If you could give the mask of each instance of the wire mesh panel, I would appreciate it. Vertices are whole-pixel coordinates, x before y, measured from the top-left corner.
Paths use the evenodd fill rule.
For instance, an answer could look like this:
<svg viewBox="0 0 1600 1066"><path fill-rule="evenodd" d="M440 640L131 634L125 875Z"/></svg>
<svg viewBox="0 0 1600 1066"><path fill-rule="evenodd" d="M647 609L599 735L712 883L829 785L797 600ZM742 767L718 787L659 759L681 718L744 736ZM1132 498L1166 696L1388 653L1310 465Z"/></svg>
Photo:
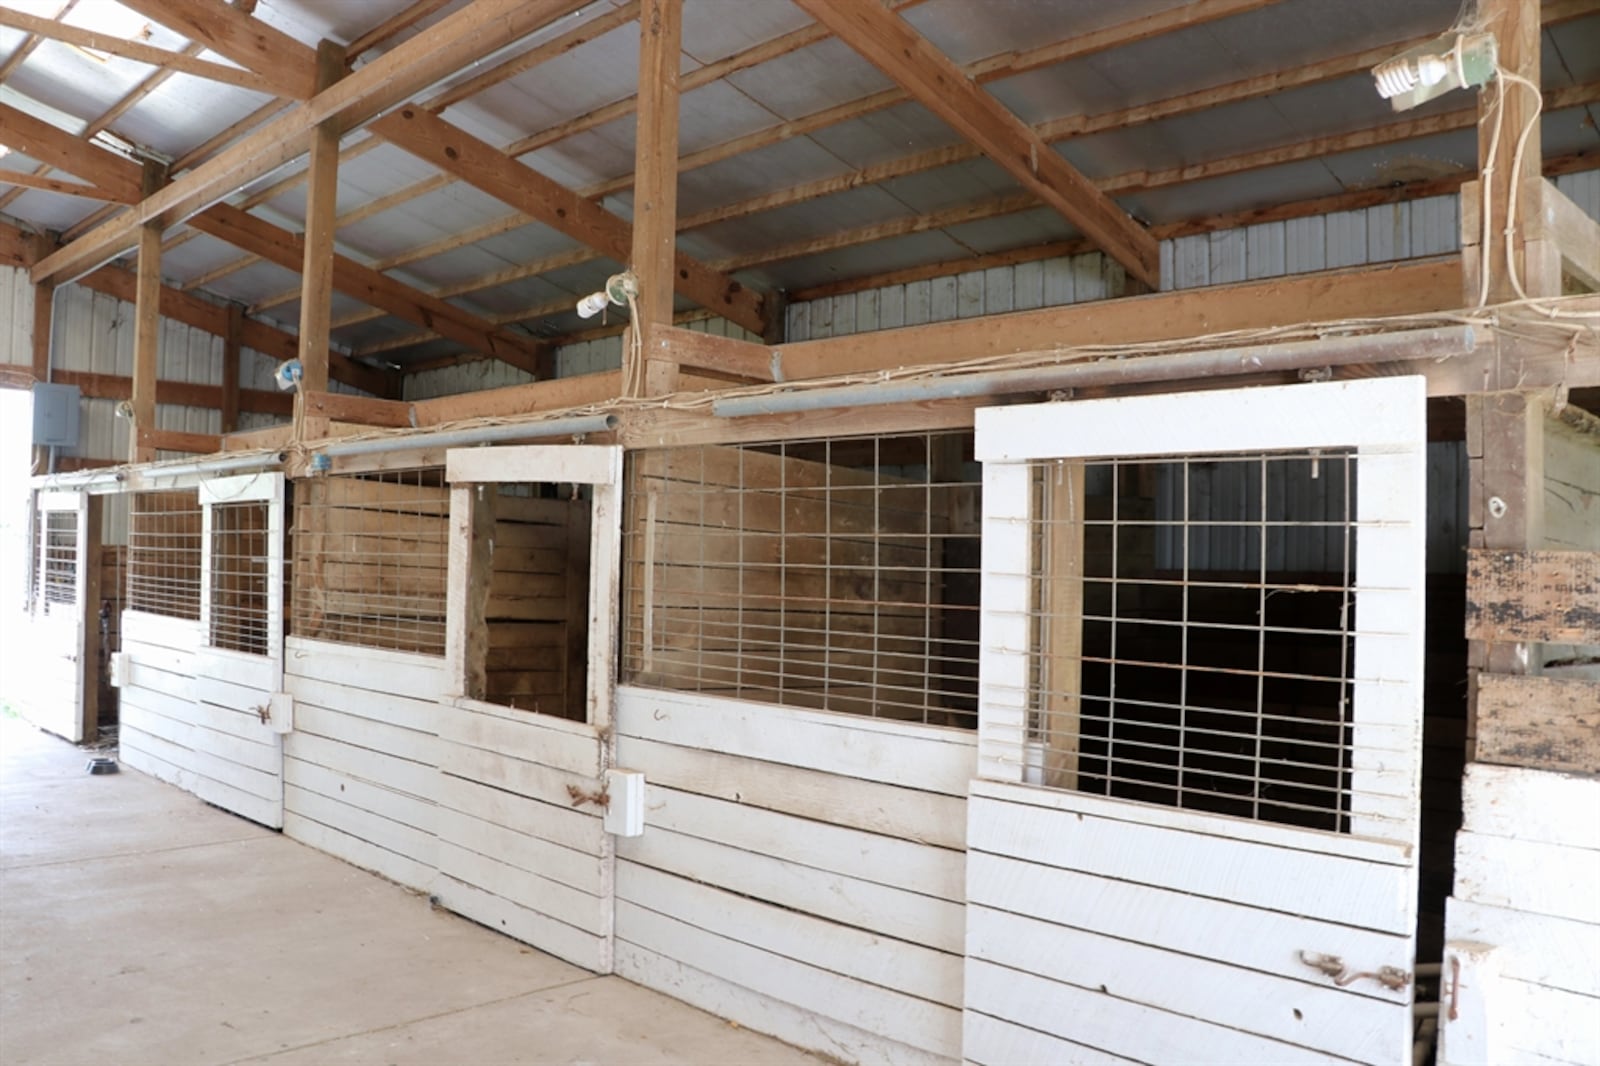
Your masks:
<svg viewBox="0 0 1600 1066"><path fill-rule="evenodd" d="M202 510L197 489L136 493L130 499L126 572L126 609L196 620L200 617L202 546Z"/></svg>
<svg viewBox="0 0 1600 1066"><path fill-rule="evenodd" d="M40 510L37 514L37 543L40 547L40 563L37 570L38 582L35 601L43 604L47 612L52 605L72 606L77 602L77 580L79 556L78 517L76 511Z"/></svg>
<svg viewBox="0 0 1600 1066"><path fill-rule="evenodd" d="M635 683L923 723L972 728L976 719L977 627L979 592L979 484L969 432L733 447L708 446L631 454L624 531L624 678Z"/></svg>
<svg viewBox="0 0 1600 1066"><path fill-rule="evenodd" d="M1031 463L1033 661L1029 687L1029 730L1041 783L1104 795L1322 829L1348 830L1351 803L1353 654L1355 632L1355 458L1349 450L1102 462L1048 460Z"/></svg>
<svg viewBox="0 0 1600 1066"><path fill-rule="evenodd" d="M209 625L211 646L266 656L271 650L269 586L270 558L270 505L266 500L211 504L210 600Z"/></svg>
<svg viewBox="0 0 1600 1066"><path fill-rule="evenodd" d="M291 632L299 636L352 644L439 655L444 654L448 544L449 491L438 468L356 476L338 476L299 481L294 484Z"/></svg>

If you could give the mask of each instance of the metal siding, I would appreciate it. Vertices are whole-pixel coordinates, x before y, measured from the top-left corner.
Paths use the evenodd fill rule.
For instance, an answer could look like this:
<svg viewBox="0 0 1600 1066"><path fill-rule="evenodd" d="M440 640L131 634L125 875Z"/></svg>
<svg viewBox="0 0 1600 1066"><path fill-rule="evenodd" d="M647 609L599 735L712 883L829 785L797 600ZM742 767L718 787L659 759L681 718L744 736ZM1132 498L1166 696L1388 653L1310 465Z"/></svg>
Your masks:
<svg viewBox="0 0 1600 1066"><path fill-rule="evenodd" d="M11 364L31 364L31 346L33 303L33 287L25 270L13 267L0 267L0 312L5 313L0 328L0 362Z"/></svg>

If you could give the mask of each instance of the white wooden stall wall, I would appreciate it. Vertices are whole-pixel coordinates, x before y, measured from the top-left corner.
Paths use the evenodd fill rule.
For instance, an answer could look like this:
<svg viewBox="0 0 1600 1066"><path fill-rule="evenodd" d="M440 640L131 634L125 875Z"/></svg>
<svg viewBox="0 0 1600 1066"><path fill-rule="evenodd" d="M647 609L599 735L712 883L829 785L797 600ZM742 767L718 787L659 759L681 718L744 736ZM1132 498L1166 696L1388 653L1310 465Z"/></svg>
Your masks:
<svg viewBox="0 0 1600 1066"><path fill-rule="evenodd" d="M282 808L278 737L256 715L226 705L234 695L215 680L197 681L201 659L209 654L201 622L129 610L122 615L122 637L127 666L121 686L119 736L121 759L128 765L198 795L202 799L266 825L281 826Z"/></svg>
<svg viewBox="0 0 1600 1066"><path fill-rule="evenodd" d="M1454 895L1447 901L1445 970L1442 997L1450 1003L1453 981L1459 979L1457 1022L1444 1018L1440 1062L1452 1066L1502 1062L1600 1064L1600 777L1470 763L1464 784L1464 824L1457 841ZM1488 947L1492 973L1472 966L1470 957L1458 979L1452 972L1468 943Z"/></svg>
<svg viewBox="0 0 1600 1066"><path fill-rule="evenodd" d="M442 657L347 645L290 636L285 643L285 689L294 701L294 730L284 738L284 834L417 890L432 891L438 854L436 793L440 745L438 731L445 672Z"/></svg>
<svg viewBox="0 0 1600 1066"><path fill-rule="evenodd" d="M909 1063L960 1059L964 906L965 793L976 768L972 734L711 697L622 686L617 698L617 762L647 775L644 833L617 841L615 972L749 1027L847 1061Z"/></svg>
<svg viewBox="0 0 1600 1066"><path fill-rule="evenodd" d="M568 961L598 972L608 972L612 915L610 853L599 810L593 804L575 802L576 797L596 795L602 788L602 740L589 725L463 699L438 708L439 736L437 790L438 876L433 890L441 905Z"/></svg>

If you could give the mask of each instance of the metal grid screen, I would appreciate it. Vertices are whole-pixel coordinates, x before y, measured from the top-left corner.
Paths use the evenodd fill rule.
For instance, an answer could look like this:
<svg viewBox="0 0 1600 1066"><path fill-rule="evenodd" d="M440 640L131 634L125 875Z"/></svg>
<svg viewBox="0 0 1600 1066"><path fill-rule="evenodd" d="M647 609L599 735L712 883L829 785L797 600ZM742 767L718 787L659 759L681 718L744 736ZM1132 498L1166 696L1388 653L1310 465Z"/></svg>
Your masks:
<svg viewBox="0 0 1600 1066"><path fill-rule="evenodd" d="M976 718L980 484L970 432L734 447L708 446L630 454L624 524L624 677L632 683L929 724L973 728Z"/></svg>
<svg viewBox="0 0 1600 1066"><path fill-rule="evenodd" d="M43 603L47 612L51 605L71 606L77 602L77 573L79 553L78 534L78 515L72 511L38 511L37 516L37 544L42 547L41 564L37 572L38 582L35 601Z"/></svg>
<svg viewBox="0 0 1600 1066"><path fill-rule="evenodd" d="M1031 464L1033 557L1031 584L1030 776L1044 785L1299 826L1348 832L1351 803L1353 646L1354 642L1355 459L1348 453L1326 452L1107 462L1044 461Z"/></svg>
<svg viewBox="0 0 1600 1066"><path fill-rule="evenodd" d="M126 609L198 621L200 615L203 518L197 489L136 493L130 499L128 526Z"/></svg>
<svg viewBox="0 0 1600 1066"><path fill-rule="evenodd" d="M210 605L210 645L263 656L270 652L269 555L271 548L269 534L270 504L264 501L211 504Z"/></svg>
<svg viewBox="0 0 1600 1066"><path fill-rule="evenodd" d="M291 632L298 636L358 645L439 655L444 654L448 545L449 491L438 468L356 476L334 476L294 482Z"/></svg>

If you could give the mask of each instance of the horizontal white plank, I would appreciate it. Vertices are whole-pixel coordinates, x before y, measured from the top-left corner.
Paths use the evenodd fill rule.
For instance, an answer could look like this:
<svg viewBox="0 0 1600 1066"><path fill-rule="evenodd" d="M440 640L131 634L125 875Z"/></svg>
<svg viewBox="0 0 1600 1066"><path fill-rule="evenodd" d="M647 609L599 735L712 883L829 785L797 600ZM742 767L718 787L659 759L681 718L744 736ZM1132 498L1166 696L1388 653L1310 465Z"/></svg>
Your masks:
<svg viewBox="0 0 1600 1066"><path fill-rule="evenodd" d="M1464 831L1457 835L1454 895L1462 899L1527 912L1565 918L1600 926L1600 851L1512 839Z"/></svg>
<svg viewBox="0 0 1600 1066"><path fill-rule="evenodd" d="M964 797L976 766L975 738L968 732L798 709L717 697L619 686L617 690L617 731L623 735L806 768Z"/></svg>
<svg viewBox="0 0 1600 1066"><path fill-rule="evenodd" d="M963 1015L964 1060L974 1066L1013 1066L1020 1063L1071 1063L1075 1066L1139 1066L1135 1061L984 1014L969 1010Z"/></svg>
<svg viewBox="0 0 1600 1066"><path fill-rule="evenodd" d="M205 705L189 703L179 705L182 718L169 716L158 702L163 698L153 699L143 690L135 689L124 693L121 705L145 731L161 736L170 742L227 765L217 767L216 778L269 798L275 794L275 786L262 778L276 778L281 771L281 754L275 735L269 744L253 739L244 739L226 732L209 728L202 720L206 717L233 714L225 711L213 711L208 715Z"/></svg>
<svg viewBox="0 0 1600 1066"><path fill-rule="evenodd" d="M432 834L351 804L288 784L284 791L285 810L332 828L392 853L410 858L421 863L431 862L436 854L436 841Z"/></svg>
<svg viewBox="0 0 1600 1066"><path fill-rule="evenodd" d="M436 834L439 810L435 804L425 799L391 789L312 763L287 757L284 761L284 780L286 786L294 786L403 824L426 834Z"/></svg>
<svg viewBox="0 0 1600 1066"><path fill-rule="evenodd" d="M1409 1042L1411 1014L1408 1002L1390 1003L1352 994L1325 981L1320 985L1245 969L978 906L968 906L968 956L1157 1009L1149 1024L1161 1025L1169 1015L1203 1019L1238 1030L1346 1059L1376 1064L1389 1064ZM1410 952L1380 960L1410 970ZM1290 955L1298 943L1289 940L1277 946Z"/></svg>
<svg viewBox="0 0 1600 1066"><path fill-rule="evenodd" d="M121 621L121 631L124 644L132 641L189 653L199 648L203 642L203 630L198 619L184 619L133 610L124 610Z"/></svg>
<svg viewBox="0 0 1600 1066"><path fill-rule="evenodd" d="M228 680L236 684L269 694L277 688L279 669L278 664L266 656L246 654L226 649L203 647L195 652L194 669L195 675Z"/></svg>
<svg viewBox="0 0 1600 1066"><path fill-rule="evenodd" d="M624 736L617 739L615 763L620 767L642 770L650 781L663 786L907 840L960 850L965 846L966 804L962 798L731 755L726 755Z"/></svg>
<svg viewBox="0 0 1600 1066"><path fill-rule="evenodd" d="M1470 762L1466 768L1463 786L1464 830L1475 833L1600 851L1600 777Z"/></svg>
<svg viewBox="0 0 1600 1066"><path fill-rule="evenodd" d="M446 709L437 702L351 687L310 677L289 674L285 679L286 690L293 696L298 706L307 704L424 733L437 734L439 716Z"/></svg>
<svg viewBox="0 0 1600 1066"><path fill-rule="evenodd" d="M291 637L286 639L285 672L371 691L388 693L420 699L438 699L443 695L446 682L443 656L432 656L336 643L327 641Z"/></svg>
<svg viewBox="0 0 1600 1066"><path fill-rule="evenodd" d="M441 874L516 904L531 911L596 936L608 934L611 914L609 901L459 846L443 838L438 841L438 866Z"/></svg>
<svg viewBox="0 0 1600 1066"><path fill-rule="evenodd" d="M989 907L1135 943L1154 945L1190 956L1322 986L1327 978L1306 966L1284 945L1345 959L1358 969L1371 971L1384 964L1411 969L1412 939L1243 905L974 851L968 854L968 905ZM1375 982L1357 982L1347 992L1398 1003L1409 1002L1409 991L1392 991Z"/></svg>
<svg viewBox="0 0 1600 1066"><path fill-rule="evenodd" d="M584 793L598 792L601 783L598 779L570 773L521 759L458 744L440 741L439 767L444 773L506 790L551 804L572 804L570 788ZM586 812L598 814L592 806L584 806Z"/></svg>
<svg viewBox="0 0 1600 1066"><path fill-rule="evenodd" d="M967 1008L1126 1058L1148 1063L1182 1063L1186 1066L1241 1066L1246 1063L1279 1066L1324 1066L1335 1058L1184 1016L1167 1014L1114 996L1079 988L970 958L966 970Z"/></svg>
<svg viewBox="0 0 1600 1066"><path fill-rule="evenodd" d="M1420 444L1425 438L1425 379L1414 376L1314 384L1250 388L986 408L976 411L977 459L981 462L1012 461L1061 457L1152 456L1281 450L1295 448Z"/></svg>
<svg viewBox="0 0 1600 1066"><path fill-rule="evenodd" d="M616 897L747 945L867 983L957 1008L961 1007L962 958L796 912L627 861L617 868Z"/></svg>
<svg viewBox="0 0 1600 1066"><path fill-rule="evenodd" d="M1332 854L1392 865L1410 865L1413 861L1410 847L1389 840L1354 837L1349 835L1295 827L1237 817L1184 810L1164 805L1108 798L1078 792L997 781L975 780L971 786L971 796L1120 821L1170 828L1194 835L1213 836L1323 854Z"/></svg>
<svg viewBox="0 0 1600 1066"><path fill-rule="evenodd" d="M642 947L619 940L615 949L615 973L628 980L664 993L745 1027L842 1061L902 1066L949 1066L952 1057L931 1054L796 1007Z"/></svg>
<svg viewBox="0 0 1600 1066"><path fill-rule="evenodd" d="M497 788L441 773L437 781L435 796L439 805L584 854L599 855L604 845L605 835L600 817L571 807L570 802L546 803Z"/></svg>
<svg viewBox="0 0 1600 1066"><path fill-rule="evenodd" d="M607 970L606 938L583 931L535 912L442 873L436 879L434 893L441 905L495 930L590 971L603 972Z"/></svg>
<svg viewBox="0 0 1600 1066"><path fill-rule="evenodd" d="M293 811L286 811L282 830L286 836L334 856L363 869L377 873L399 884L424 892L432 891L436 875L431 859L423 861L393 852L350 834L305 817Z"/></svg>
<svg viewBox="0 0 1600 1066"><path fill-rule="evenodd" d="M1505 1043L1510 1051L1517 1054L1517 1061L1529 1061L1535 1055L1561 1062L1591 1066L1600 1060L1600 999L1510 979L1503 979L1494 987L1498 1001L1491 1009L1506 1020Z"/></svg>
<svg viewBox="0 0 1600 1066"><path fill-rule="evenodd" d="M129 665L122 688L124 693L136 689L160 694L170 699L184 703L192 703L195 696L194 678L190 675L156 668L136 660Z"/></svg>
<svg viewBox="0 0 1600 1066"><path fill-rule="evenodd" d="M620 838L617 843L619 865L627 860L677 874L806 913L958 955L963 952L965 921L963 905L912 891L886 886L655 828L636 838Z"/></svg>
<svg viewBox="0 0 1600 1066"><path fill-rule="evenodd" d="M1148 825L977 797L969 801L969 848L1067 869L1407 936L1414 927L1416 873L1414 869Z"/></svg>
<svg viewBox="0 0 1600 1066"><path fill-rule="evenodd" d="M295 732L318 736L429 766L437 765L441 742L434 734L421 732L350 714L341 713L308 703L295 707Z"/></svg>
<svg viewBox="0 0 1600 1066"><path fill-rule="evenodd" d="M743 944L619 899L616 908L616 939L634 944L790 1004L925 1051L954 1058L960 1054L960 1012L835 974Z"/></svg>
<svg viewBox="0 0 1600 1066"><path fill-rule="evenodd" d="M599 852L584 853L540 838L541 824L531 823L509 828L448 808L440 808L437 820L439 836L457 847L493 858L500 862L592 896L603 895L602 859Z"/></svg>
<svg viewBox="0 0 1600 1066"><path fill-rule="evenodd" d="M436 768L308 733L292 732L284 737L285 757L309 762L383 786L424 798L432 797L438 775Z"/></svg>
<svg viewBox="0 0 1600 1066"><path fill-rule="evenodd" d="M175 649L130 638L125 633L120 649L128 655L132 664L175 674L184 677L192 677L194 657L192 651Z"/></svg>
<svg viewBox="0 0 1600 1066"><path fill-rule="evenodd" d="M282 820L281 779L268 779L264 787L248 789L240 787L240 783L261 784L264 774L252 779L240 768L209 755L184 748L154 734L145 732L136 725L124 723L119 730L119 748L145 752L178 771L168 780L205 801L272 828L281 827Z"/></svg>
<svg viewBox="0 0 1600 1066"><path fill-rule="evenodd" d="M544 482L562 484L610 484L619 479L622 448L602 445L510 445L490 447L453 448L446 451L446 480L451 483L474 482Z"/></svg>
<svg viewBox="0 0 1600 1066"><path fill-rule="evenodd" d="M657 827L865 880L962 903L965 898L965 873L962 853L849 829L753 807L650 785L646 778L646 836Z"/></svg>
<svg viewBox="0 0 1600 1066"><path fill-rule="evenodd" d="M1496 963L1502 976L1600 998L1600 925L1514 910L1452 897L1446 901L1446 940L1476 942L1495 946Z"/></svg>
<svg viewBox="0 0 1600 1066"><path fill-rule="evenodd" d="M463 705L459 703L443 710L438 719L441 738L457 744L509 755L585 777L598 777L601 770L601 744L597 733L586 725L582 733L563 728L552 728L552 724L571 725L561 720L528 712L503 711L482 705Z"/></svg>

